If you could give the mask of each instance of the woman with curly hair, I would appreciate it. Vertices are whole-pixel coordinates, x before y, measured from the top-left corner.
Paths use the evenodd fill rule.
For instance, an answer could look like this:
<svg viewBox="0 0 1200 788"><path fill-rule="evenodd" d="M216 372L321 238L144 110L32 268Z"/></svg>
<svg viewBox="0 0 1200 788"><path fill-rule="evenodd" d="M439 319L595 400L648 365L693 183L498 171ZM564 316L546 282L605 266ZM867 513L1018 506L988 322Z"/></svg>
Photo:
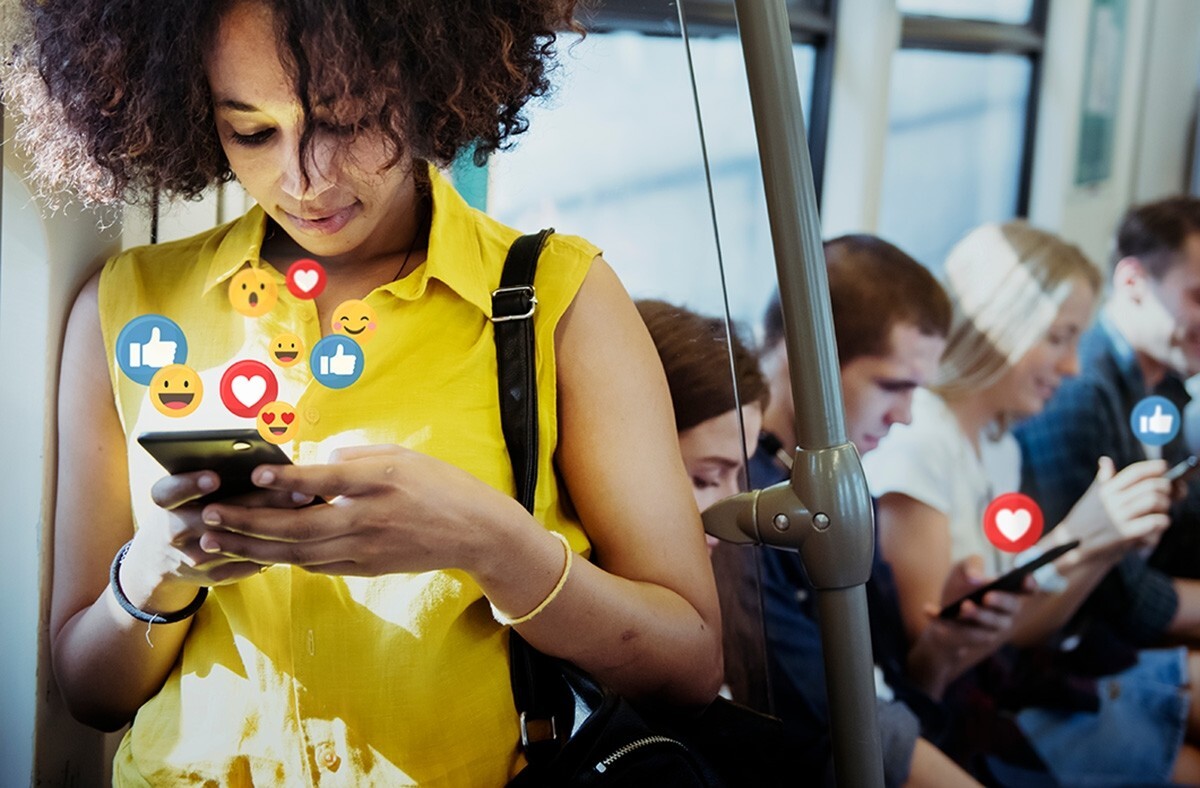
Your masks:
<svg viewBox="0 0 1200 788"><path fill-rule="evenodd" d="M676 441L667 383L639 314L595 246L575 236L550 235L536 277L536 378L541 449L534 517L512 498L514 480L500 424L490 296L516 232L469 208L437 170L470 142L484 155L523 129L522 106L545 91L555 31L571 25L572 3L243 0L191 3L30 0L5 99L22 110L38 173L48 192L69 184L86 199L137 201L153 195L191 196L234 177L258 203L244 217L193 238L120 253L83 287L69 320L62 359L51 647L57 683L76 717L108 731L132 721L113 762L115 784L501 785L522 767L506 654L510 626L543 652L572 661L627 696L701 705L714 697L721 679L719 612L697 511ZM247 426L253 421L228 395L240 383L269 378L294 414L294 437L283 445L295 464L258 466L252 492L211 503L220 481L212 469L163 477L135 440L146 429ZM345 337L344 304L370 307L374 334L362 342L356 381L340 388L322 384L351 367L271 355L284 333L308 349L325 337ZM181 418L131 368L160 366L166 355L192 369L200 383L195 411ZM142 316L173 321L187 341L164 354L164 336L132 343L121 333ZM294 295L283 272L307 257L326 273L316 298ZM237 277L246 274L278 295L265 311L237 304Z"/></svg>

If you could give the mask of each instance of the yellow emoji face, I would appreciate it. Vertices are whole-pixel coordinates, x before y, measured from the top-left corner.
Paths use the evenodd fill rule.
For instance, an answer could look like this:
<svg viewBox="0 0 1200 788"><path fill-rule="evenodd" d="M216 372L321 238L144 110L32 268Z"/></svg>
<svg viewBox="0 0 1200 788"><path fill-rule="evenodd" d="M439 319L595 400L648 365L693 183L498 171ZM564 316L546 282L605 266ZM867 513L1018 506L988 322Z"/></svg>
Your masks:
<svg viewBox="0 0 1200 788"><path fill-rule="evenodd" d="M269 442L276 444L281 444L292 440L295 436L298 426L295 409L288 403L281 401L273 401L263 406L258 412L256 423L258 431L263 438Z"/></svg>
<svg viewBox="0 0 1200 788"><path fill-rule="evenodd" d="M334 310L331 322L332 331L337 334L345 335L354 339L361 345L365 344L375 333L377 326L376 311L363 300L352 299L343 302Z"/></svg>
<svg viewBox="0 0 1200 788"><path fill-rule="evenodd" d="M259 317L270 311L276 303L278 294L277 286L267 271L251 267L239 271L230 281L228 295L233 308L243 315L250 317Z"/></svg>
<svg viewBox="0 0 1200 788"><path fill-rule="evenodd" d="M199 375L190 367L180 364L172 364L159 369L153 376L149 384L149 392L151 403L159 412L167 416L177 418L187 416L196 410L202 398L203 389Z"/></svg>
<svg viewBox="0 0 1200 788"><path fill-rule="evenodd" d="M285 368L294 366L303 355L305 349L303 341L297 335L285 332L275 337L270 346L270 355L272 360L280 366Z"/></svg>

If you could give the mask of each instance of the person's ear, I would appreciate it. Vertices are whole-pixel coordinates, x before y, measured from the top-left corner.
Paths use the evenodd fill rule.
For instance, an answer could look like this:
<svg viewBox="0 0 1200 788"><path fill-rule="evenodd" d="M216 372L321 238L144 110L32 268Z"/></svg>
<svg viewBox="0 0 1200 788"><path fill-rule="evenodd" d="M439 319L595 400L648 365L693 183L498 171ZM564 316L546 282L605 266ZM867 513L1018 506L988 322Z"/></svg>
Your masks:
<svg viewBox="0 0 1200 788"><path fill-rule="evenodd" d="M1114 291L1122 293L1132 301L1139 304L1145 299L1148 293L1148 273L1138 257L1129 256L1121 259L1115 264L1113 272L1113 285Z"/></svg>

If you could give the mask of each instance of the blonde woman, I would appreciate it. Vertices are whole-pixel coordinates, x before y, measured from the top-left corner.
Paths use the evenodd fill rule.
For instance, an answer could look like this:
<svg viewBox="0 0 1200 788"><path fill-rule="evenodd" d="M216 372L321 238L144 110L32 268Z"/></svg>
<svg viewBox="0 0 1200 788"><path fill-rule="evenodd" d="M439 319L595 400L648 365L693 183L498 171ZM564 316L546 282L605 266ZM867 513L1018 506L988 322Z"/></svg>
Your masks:
<svg viewBox="0 0 1200 788"><path fill-rule="evenodd" d="M952 330L934 386L914 397L912 425L897 425L876 451L864 459L869 485L877 498L881 548L894 569L906 630L914 638L929 624L928 607L939 602L940 589L954 562L971 553L984 555L993 574L1010 568L1015 558L990 545L982 528L984 510L996 496L1019 489L1020 451L1008 428L1016 421L1039 413L1064 378L1078 373L1077 340L1091 320L1101 287L1100 273L1077 248L1022 221L976 228L953 248L946 263L946 285L954 306ZM1137 781L1197 781L1200 752L1183 742L1189 703L1187 652L1180 649L1135 653L1132 667L1103 679L1105 685L1083 702L1071 705L1026 691L1018 721L1030 743L1061 782L1117 785ZM1154 543L1166 525L1170 490L1161 460L1138 463L1114 474L1112 462L1102 460L1092 487L1060 524L1046 523L1049 532L1033 550L1079 538L1082 544L1057 562L1045 589L1029 599L1018 614L1011 641L1019 647L1041 644L1063 629L1091 590L1128 550ZM993 708L1004 708L1007 698L996 698Z"/></svg>

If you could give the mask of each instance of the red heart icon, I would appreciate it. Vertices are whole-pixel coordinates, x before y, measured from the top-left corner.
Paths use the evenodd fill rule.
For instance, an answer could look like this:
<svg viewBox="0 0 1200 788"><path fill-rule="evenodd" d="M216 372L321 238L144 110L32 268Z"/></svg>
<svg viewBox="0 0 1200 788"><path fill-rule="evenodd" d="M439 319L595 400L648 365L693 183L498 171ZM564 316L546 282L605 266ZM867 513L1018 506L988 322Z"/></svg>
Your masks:
<svg viewBox="0 0 1200 788"><path fill-rule="evenodd" d="M269 424L273 422L275 417L275 414L271 412L263 412L260 414L265 424Z"/></svg>
<svg viewBox="0 0 1200 788"><path fill-rule="evenodd" d="M285 412L281 414L282 421L286 424L291 424L295 417L295 413L291 412Z"/></svg>

